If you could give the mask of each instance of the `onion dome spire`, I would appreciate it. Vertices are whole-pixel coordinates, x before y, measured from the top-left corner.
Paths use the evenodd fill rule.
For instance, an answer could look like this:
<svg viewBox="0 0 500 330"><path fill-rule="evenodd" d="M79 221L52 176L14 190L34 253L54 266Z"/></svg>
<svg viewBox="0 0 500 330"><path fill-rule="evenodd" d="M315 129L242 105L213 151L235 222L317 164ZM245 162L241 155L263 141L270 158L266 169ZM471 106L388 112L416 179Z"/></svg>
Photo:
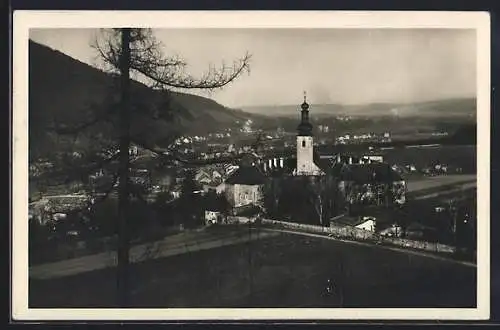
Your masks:
<svg viewBox="0 0 500 330"><path fill-rule="evenodd" d="M299 137L300 136L312 136L312 126L310 122L309 121L309 105L307 102L307 95L305 90L304 92L304 101L301 105L301 121L297 128Z"/></svg>

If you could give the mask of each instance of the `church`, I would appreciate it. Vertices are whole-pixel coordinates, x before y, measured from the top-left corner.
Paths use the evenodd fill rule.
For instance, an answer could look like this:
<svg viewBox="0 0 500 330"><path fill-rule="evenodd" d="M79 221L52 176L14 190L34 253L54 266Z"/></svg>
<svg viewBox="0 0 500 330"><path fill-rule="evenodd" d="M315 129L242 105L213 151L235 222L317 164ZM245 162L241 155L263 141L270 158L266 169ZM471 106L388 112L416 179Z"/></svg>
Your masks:
<svg viewBox="0 0 500 330"><path fill-rule="evenodd" d="M306 99L306 95L304 92L304 101L301 105L301 120L297 128L298 133L297 137L296 152L296 166L293 174L296 175L314 176L323 175L326 173L320 168L319 160L321 158L315 157L312 129L312 125L309 121L309 105Z"/></svg>
<svg viewBox="0 0 500 330"><path fill-rule="evenodd" d="M265 174L272 177L279 176L324 176L333 167L332 157L328 157L322 158L314 147L313 127L309 119L309 110L310 106L307 102L307 97L304 91L304 100L300 107L300 121L297 127L296 148L295 157L276 157L264 160L259 160L258 165Z"/></svg>
<svg viewBox="0 0 500 330"><path fill-rule="evenodd" d="M275 205L285 200L292 202L302 192L306 192L306 184L301 180L315 178L319 180L325 179L332 164L329 160L321 159L318 153L314 150L313 127L309 120L309 105L304 92L304 100L300 107L301 111L300 120L297 128L296 147L295 157L276 157L264 160L257 154L250 154L241 161L238 170L225 180L225 195L235 211L250 205L262 206L266 204L265 200L270 191L275 191ZM278 192L287 190L294 194L293 198L280 193L278 198Z"/></svg>
<svg viewBox="0 0 500 330"><path fill-rule="evenodd" d="M286 156L275 156L269 159L260 158L257 154L241 163L239 170L226 180L226 194L234 207L241 207L247 205L261 205L272 215L280 218L287 215L301 222L305 221L315 224L326 224L330 218L348 209L352 210L351 203L366 204L366 196L376 196L373 203L378 205L383 204L378 196L383 192L391 191L398 203L404 202L405 188L405 181L392 170L389 164L363 157L354 158L339 154L325 155L321 156L315 149L312 123L310 122L309 107L305 92L304 100L300 107L300 120L297 127L296 146L294 154Z"/></svg>
<svg viewBox="0 0 500 330"><path fill-rule="evenodd" d="M309 106L305 92L304 100L300 107L300 119L297 130L295 151L292 155L257 161L256 165L265 175L268 179L263 198L263 204L268 215L274 218L284 218L294 221L316 224L326 224L328 220L336 211L339 207L337 201L337 184L334 173L335 168L332 157L321 157L314 146L313 127L309 115Z"/></svg>

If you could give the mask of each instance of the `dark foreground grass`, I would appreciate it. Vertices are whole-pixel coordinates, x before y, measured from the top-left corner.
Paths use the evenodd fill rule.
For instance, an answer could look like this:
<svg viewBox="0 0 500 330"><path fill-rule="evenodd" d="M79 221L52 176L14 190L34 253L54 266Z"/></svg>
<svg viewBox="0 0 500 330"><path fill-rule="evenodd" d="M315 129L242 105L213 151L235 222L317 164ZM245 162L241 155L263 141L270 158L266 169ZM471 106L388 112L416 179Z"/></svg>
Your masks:
<svg viewBox="0 0 500 330"><path fill-rule="evenodd" d="M476 268L374 247L359 246L330 240L286 234L275 237L238 245L230 246L135 264L131 271L133 287L131 307L147 308L226 307L383 307L476 307ZM108 269L59 279L30 281L29 296L30 308L44 307L49 308L114 307L115 291L115 270ZM336 295L325 297L322 293L328 278L332 279L339 289Z"/></svg>

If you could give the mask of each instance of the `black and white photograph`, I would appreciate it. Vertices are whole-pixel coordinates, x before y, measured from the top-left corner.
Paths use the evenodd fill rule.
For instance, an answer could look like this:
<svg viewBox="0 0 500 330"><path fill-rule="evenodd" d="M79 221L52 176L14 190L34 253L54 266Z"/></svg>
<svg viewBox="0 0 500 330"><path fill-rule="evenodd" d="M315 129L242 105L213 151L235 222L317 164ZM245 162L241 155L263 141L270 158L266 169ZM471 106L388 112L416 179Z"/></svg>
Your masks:
<svg viewBox="0 0 500 330"><path fill-rule="evenodd" d="M16 13L14 17L13 204L13 310L20 318L37 319L254 319L480 319L489 317L489 16L483 13L341 12L194 13L161 11L153 13L55 12Z"/></svg>

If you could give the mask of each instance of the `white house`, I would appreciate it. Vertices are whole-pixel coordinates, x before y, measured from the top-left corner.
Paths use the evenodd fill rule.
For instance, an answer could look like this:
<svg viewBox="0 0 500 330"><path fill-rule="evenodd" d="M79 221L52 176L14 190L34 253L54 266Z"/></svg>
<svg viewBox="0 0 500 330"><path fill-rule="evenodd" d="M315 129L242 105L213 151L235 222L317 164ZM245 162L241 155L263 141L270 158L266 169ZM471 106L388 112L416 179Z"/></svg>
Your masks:
<svg viewBox="0 0 500 330"><path fill-rule="evenodd" d="M376 220L373 218L368 217L364 217L361 223L355 226L356 228L365 230L369 231L374 232L376 227Z"/></svg>
<svg viewBox="0 0 500 330"><path fill-rule="evenodd" d="M207 210L205 210L205 225L210 226L210 225L219 224L221 221L221 212L217 211Z"/></svg>
<svg viewBox="0 0 500 330"><path fill-rule="evenodd" d="M239 207L251 204L259 204L263 196L263 188L266 181L265 175L256 167L247 164L239 167L225 182L225 193L228 200L233 207Z"/></svg>

